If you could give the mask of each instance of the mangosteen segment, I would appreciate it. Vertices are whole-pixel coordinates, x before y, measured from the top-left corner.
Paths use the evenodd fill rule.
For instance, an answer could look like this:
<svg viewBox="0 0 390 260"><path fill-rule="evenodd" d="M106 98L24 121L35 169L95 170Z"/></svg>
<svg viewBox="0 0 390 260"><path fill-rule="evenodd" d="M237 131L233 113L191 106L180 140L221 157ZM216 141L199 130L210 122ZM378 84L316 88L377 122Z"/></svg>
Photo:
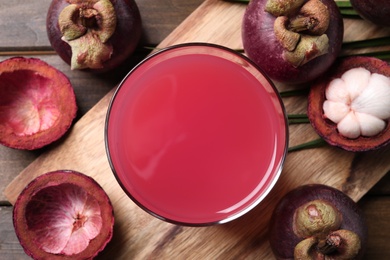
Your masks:
<svg viewBox="0 0 390 260"><path fill-rule="evenodd" d="M324 112L324 116L336 124L340 134L348 138L354 139L360 136L360 135L370 137L378 134L385 129L387 122L390 117L390 78L377 73L372 73L366 69L361 67L346 71L341 77L331 81L326 89L326 99L323 106Z"/></svg>

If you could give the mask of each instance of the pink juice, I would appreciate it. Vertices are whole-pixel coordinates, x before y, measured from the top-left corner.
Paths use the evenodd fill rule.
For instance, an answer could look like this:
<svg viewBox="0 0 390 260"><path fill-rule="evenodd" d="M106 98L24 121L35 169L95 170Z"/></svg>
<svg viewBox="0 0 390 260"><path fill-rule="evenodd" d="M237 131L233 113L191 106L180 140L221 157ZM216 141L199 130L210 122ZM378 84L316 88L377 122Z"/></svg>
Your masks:
<svg viewBox="0 0 390 260"><path fill-rule="evenodd" d="M181 45L164 51L145 60L125 78L115 94L109 109L106 125L106 138L107 150L111 166L116 177L124 190L137 204L150 213L169 222L193 225L223 223L242 215L252 208L266 196L279 176L286 152L287 142L287 128L283 106L271 83L246 59L242 56L226 49L211 45Z"/></svg>

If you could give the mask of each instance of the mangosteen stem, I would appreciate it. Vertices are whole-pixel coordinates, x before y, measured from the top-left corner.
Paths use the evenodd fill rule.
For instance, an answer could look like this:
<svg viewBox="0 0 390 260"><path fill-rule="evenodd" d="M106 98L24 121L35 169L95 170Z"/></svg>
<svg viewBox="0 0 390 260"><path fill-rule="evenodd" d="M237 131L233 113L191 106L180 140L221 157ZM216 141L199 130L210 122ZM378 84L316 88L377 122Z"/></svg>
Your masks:
<svg viewBox="0 0 390 260"><path fill-rule="evenodd" d="M315 259L329 259L325 256L332 256L331 260L332 259L355 259L359 252L361 247L359 236L355 233L351 231L347 230L335 230L337 231L330 232L327 237L323 239L319 239L318 236L312 236L307 238L303 240L297 244L294 250L294 259L308 260Z"/></svg>
<svg viewBox="0 0 390 260"><path fill-rule="evenodd" d="M313 140L305 143L299 144L298 145L289 147L288 150L289 154L291 152L301 151L301 150L317 148L325 146L327 144L328 144L324 139L320 138Z"/></svg>
<svg viewBox="0 0 390 260"><path fill-rule="evenodd" d="M311 31L312 30L317 26L318 26L319 22L315 17L307 17L301 16L303 17L298 17L290 22L288 28L290 30L293 32Z"/></svg>
<svg viewBox="0 0 390 260"><path fill-rule="evenodd" d="M330 234L326 239L319 241L319 243L317 245L317 250L323 254L326 255L330 254L336 251L337 249L340 245L342 240L340 236L336 234Z"/></svg>
<svg viewBox="0 0 390 260"><path fill-rule="evenodd" d="M330 15L327 6L319 0L310 0L304 4L300 10L299 15L295 18L290 20L290 30L297 32L306 32L312 35L321 35L325 33L328 28L330 21Z"/></svg>
<svg viewBox="0 0 390 260"><path fill-rule="evenodd" d="M81 23L84 27L89 28L98 28L98 20L100 20L101 19L97 11L93 9L86 9L80 8L80 15Z"/></svg>
<svg viewBox="0 0 390 260"><path fill-rule="evenodd" d="M341 229L331 232L326 239L327 246L317 249L321 252L325 254L336 254L342 259L355 259L360 251L361 247L361 242L359 236L355 232L348 230Z"/></svg>

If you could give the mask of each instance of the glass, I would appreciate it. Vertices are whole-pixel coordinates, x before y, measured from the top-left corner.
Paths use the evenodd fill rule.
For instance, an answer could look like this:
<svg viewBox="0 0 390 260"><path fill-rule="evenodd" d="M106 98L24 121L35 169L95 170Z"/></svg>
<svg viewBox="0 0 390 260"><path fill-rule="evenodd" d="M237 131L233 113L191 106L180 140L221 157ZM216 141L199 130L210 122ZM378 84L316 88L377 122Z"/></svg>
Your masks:
<svg viewBox="0 0 390 260"><path fill-rule="evenodd" d="M273 187L280 175L287 151L288 141L288 126L284 107L276 88L264 73L245 56L222 46L204 43L188 43L169 47L149 56L134 68L119 85L109 105L106 121L105 132L106 151L113 173L126 194L137 204L152 215L169 222L182 225L199 226L225 223L241 216L260 203Z"/></svg>

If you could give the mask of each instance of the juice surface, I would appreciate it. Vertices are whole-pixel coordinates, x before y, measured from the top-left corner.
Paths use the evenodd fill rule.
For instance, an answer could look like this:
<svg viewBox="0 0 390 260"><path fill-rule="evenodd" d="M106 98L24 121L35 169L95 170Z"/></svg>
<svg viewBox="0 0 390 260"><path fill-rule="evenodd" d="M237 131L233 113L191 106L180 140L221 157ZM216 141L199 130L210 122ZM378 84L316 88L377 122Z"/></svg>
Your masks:
<svg viewBox="0 0 390 260"><path fill-rule="evenodd" d="M286 127L283 111L276 96L267 89L241 65L215 55L201 54L186 54L170 57L169 53L159 60L157 56L141 65L126 78L119 89L111 106L107 129L107 139L111 163L117 178L122 186L133 199L145 209L162 218L175 222L191 223L195 224L217 222L244 211L263 196L278 174L285 154L286 138Z"/></svg>

